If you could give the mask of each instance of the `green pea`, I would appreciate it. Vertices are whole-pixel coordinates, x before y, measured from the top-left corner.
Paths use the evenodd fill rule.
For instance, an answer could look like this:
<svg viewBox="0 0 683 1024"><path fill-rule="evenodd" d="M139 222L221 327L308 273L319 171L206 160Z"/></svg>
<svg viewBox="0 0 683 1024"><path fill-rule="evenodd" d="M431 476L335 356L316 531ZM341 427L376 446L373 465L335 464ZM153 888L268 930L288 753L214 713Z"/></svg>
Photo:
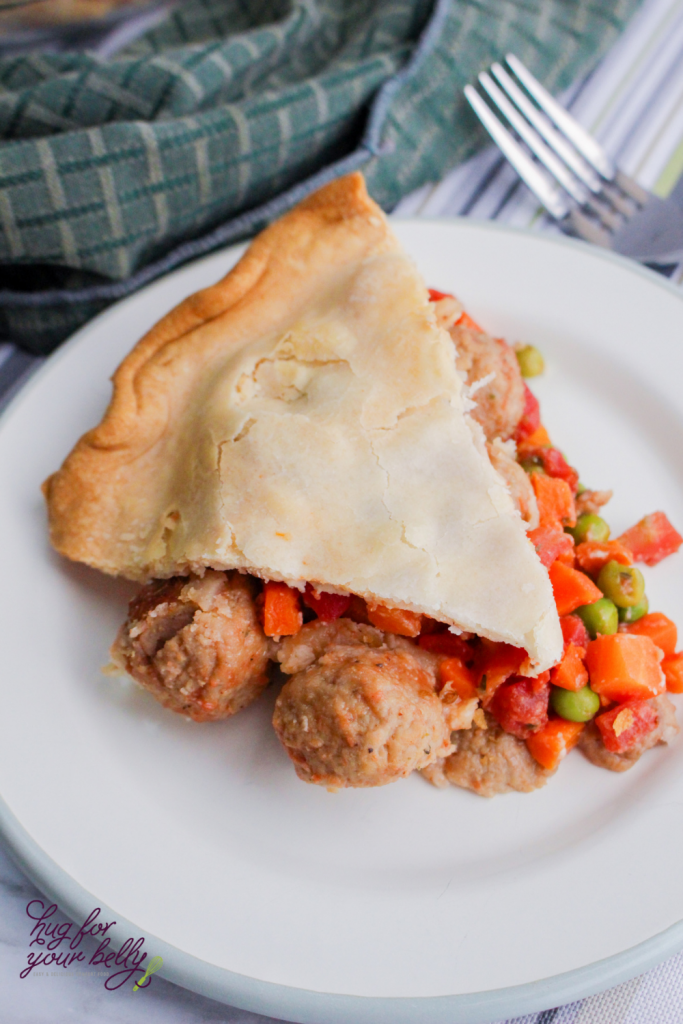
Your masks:
<svg viewBox="0 0 683 1024"><path fill-rule="evenodd" d="M607 598L602 598L590 604L579 607L576 612L584 623L593 640L598 634L607 635L616 633L618 628L618 613L617 608L613 602Z"/></svg>
<svg viewBox="0 0 683 1024"><path fill-rule="evenodd" d="M544 360L539 350L534 345L525 345L516 349L516 354L522 376L526 378L536 377L544 372Z"/></svg>
<svg viewBox="0 0 683 1024"><path fill-rule="evenodd" d="M645 595L637 605L625 608L618 608L619 622L631 623L637 621L647 614L649 610L649 601Z"/></svg>
<svg viewBox="0 0 683 1024"><path fill-rule="evenodd" d="M606 563L601 569L597 579L597 584L600 589L616 606L623 608L633 607L639 604L643 599L645 590L645 583L642 573L636 567L623 565L613 560Z"/></svg>
<svg viewBox="0 0 683 1024"><path fill-rule="evenodd" d="M575 527L571 528L567 531L573 536L577 544L587 541L592 541L603 543L609 539L610 533L610 528L606 521L599 516L594 514L582 514L577 519Z"/></svg>
<svg viewBox="0 0 683 1024"><path fill-rule="evenodd" d="M586 486L580 482L577 484L577 488L576 492L577 496L583 493L587 490Z"/></svg>
<svg viewBox="0 0 683 1024"><path fill-rule="evenodd" d="M600 707L600 698L588 685L577 691L571 691L558 687L553 686L551 691L550 704L554 711L561 717L569 721L578 722L587 722L595 716Z"/></svg>
<svg viewBox="0 0 683 1024"><path fill-rule="evenodd" d="M544 474L545 470L544 469L542 459L538 456L531 456L531 457L520 460L520 464L525 471L529 474L534 473L539 473Z"/></svg>

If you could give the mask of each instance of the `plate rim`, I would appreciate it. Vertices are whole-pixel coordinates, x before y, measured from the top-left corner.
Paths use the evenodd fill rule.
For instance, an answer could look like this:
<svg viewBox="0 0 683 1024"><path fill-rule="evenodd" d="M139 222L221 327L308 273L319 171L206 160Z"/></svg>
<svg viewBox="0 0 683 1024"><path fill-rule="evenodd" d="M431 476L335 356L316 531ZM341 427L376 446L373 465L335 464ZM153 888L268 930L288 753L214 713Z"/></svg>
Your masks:
<svg viewBox="0 0 683 1024"><path fill-rule="evenodd" d="M0 795L0 832L15 862L43 894L51 898L72 921L84 920L96 905L106 917L117 918L110 933L113 947L117 949L132 935L139 936L164 959L164 979L199 994L237 1008L300 1024L347 1024L351 1019L357 1024L413 1024L417 1019L432 1024L487 1024L571 1003L613 987L647 971L683 948L683 920L627 950L572 971L516 986L456 995L412 997L363 996L314 991L256 979L207 962L172 945L132 923L92 895L63 869L34 841Z"/></svg>
<svg viewBox="0 0 683 1024"><path fill-rule="evenodd" d="M11 856L29 879L73 920L84 919L95 904L117 919L111 933L112 946L118 949L132 933L140 935L164 956L164 977L178 985L237 1008L306 1024L348 1024L349 1018L361 1024L413 1024L417 1018L435 1024L483 1024L570 1003L623 983L683 949L683 919L629 949L570 971L515 986L455 995L409 997L363 996L314 991L256 979L207 962L164 941L127 920L100 901L55 862L30 835L0 794L0 832ZM652 270L618 254L566 236L543 235L530 229L461 217L389 217L391 224L436 228L460 228L521 236L542 244L567 247L618 266L645 279L683 301L681 288ZM60 346L0 410L0 430L47 372L106 319L117 314L121 307L173 277L247 246L245 241L218 249L181 266L105 309L82 327Z"/></svg>

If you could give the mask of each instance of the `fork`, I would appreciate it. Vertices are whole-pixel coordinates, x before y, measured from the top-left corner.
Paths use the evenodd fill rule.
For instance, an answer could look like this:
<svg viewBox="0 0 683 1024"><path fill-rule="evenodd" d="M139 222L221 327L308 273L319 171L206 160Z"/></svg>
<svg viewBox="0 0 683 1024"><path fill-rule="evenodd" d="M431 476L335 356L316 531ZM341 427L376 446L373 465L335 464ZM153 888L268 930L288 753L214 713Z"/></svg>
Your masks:
<svg viewBox="0 0 683 1024"><path fill-rule="evenodd" d="M509 70L497 62L478 76L479 85L514 130L516 136L505 126L472 85L465 86L465 95L473 110L505 156L542 205L565 232L645 263L670 264L683 260L683 176L667 200L653 195L620 170L600 145L552 96L513 54L507 54L505 61Z"/></svg>

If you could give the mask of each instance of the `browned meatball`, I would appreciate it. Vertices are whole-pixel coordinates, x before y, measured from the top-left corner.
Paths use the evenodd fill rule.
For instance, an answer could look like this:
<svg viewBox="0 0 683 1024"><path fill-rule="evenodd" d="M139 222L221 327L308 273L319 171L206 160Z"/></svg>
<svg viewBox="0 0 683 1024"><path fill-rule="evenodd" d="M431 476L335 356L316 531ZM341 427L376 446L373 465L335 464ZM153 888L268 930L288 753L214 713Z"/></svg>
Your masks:
<svg viewBox="0 0 683 1024"><path fill-rule="evenodd" d="M665 694L651 699L649 703L654 707L658 715L657 725L632 748L622 753L612 752L605 747L598 729L594 722L590 722L582 732L578 746L592 764L617 772L626 771L637 762L645 751L659 744L668 744L679 731L674 705Z"/></svg>
<svg viewBox="0 0 683 1024"><path fill-rule="evenodd" d="M493 442L487 442L486 447L491 463L507 484L513 501L523 520L529 524L529 528L533 529L538 526L539 518L537 502L530 477L507 449L506 444L497 439Z"/></svg>
<svg viewBox="0 0 683 1024"><path fill-rule="evenodd" d="M470 414L481 426L488 441L498 437L505 440L512 436L523 414L525 401L524 386L515 351L501 339L496 339L483 332L476 332L467 327L454 325L449 331L457 349L457 367L466 374L468 386L493 374L490 381L475 391L472 397L476 405Z"/></svg>
<svg viewBox="0 0 683 1024"><path fill-rule="evenodd" d="M435 688L435 660L408 641L382 633L374 628L342 619L334 623L309 623L295 637L284 641L278 656L285 671L294 672L276 701L273 724L301 779L332 788L380 786L394 781L450 752L449 732Z"/></svg>
<svg viewBox="0 0 683 1024"><path fill-rule="evenodd" d="M461 304L455 297L445 294L442 298L431 303L438 326L449 331L454 325L457 320L462 316L463 308Z"/></svg>
<svg viewBox="0 0 683 1024"><path fill-rule="evenodd" d="M576 509L577 515L584 514L600 514L603 506L608 503L614 493L610 490L606 491L599 491L586 489L576 497Z"/></svg>
<svg viewBox="0 0 683 1024"><path fill-rule="evenodd" d="M475 728L453 733L454 752L444 759L436 762L423 771L424 776L433 784L441 788L450 784L471 790L481 796L488 797L515 791L530 792L543 786L554 773L545 769L533 759L524 742L502 729L491 716L486 715L487 728Z"/></svg>
<svg viewBox="0 0 683 1024"><path fill-rule="evenodd" d="M268 681L267 668L276 646L264 634L257 617L254 600L254 582L244 575L208 570L203 577L182 577L148 583L131 603L128 616L112 648L112 658L166 707L200 722L229 717L250 703L262 692Z"/></svg>

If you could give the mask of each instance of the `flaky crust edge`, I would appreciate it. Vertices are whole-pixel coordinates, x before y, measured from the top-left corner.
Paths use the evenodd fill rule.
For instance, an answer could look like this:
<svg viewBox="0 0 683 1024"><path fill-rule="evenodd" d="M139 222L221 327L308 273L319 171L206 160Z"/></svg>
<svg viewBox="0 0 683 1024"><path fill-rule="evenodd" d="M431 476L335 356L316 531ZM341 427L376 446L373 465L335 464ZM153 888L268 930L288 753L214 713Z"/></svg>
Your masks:
<svg viewBox="0 0 683 1024"><path fill-rule="evenodd" d="M113 395L101 423L82 436L59 469L41 485L47 506L50 540L57 552L74 561L82 562L110 574L132 576L108 551L117 518L119 494L126 483L126 469L156 442L165 427L168 413L167 392L170 383L164 374L156 372L166 350L179 343L191 346L197 329L221 316L226 327L226 344L230 344L229 329L230 315L237 315L248 304L279 252L304 251L306 239L332 226L337 233L341 222L351 249L384 247L391 237L384 214L368 195L362 174L356 172L325 185L263 231L252 242L244 255L224 278L186 298L144 335L112 375Z"/></svg>

